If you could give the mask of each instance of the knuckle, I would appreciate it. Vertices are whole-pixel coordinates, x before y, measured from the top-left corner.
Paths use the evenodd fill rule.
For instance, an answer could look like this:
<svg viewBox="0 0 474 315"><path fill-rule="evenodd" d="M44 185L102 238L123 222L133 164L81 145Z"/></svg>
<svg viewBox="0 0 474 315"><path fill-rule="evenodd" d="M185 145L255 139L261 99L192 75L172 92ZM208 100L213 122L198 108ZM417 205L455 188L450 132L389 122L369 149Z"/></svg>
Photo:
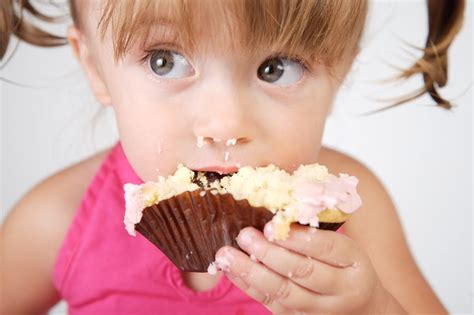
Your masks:
<svg viewBox="0 0 474 315"><path fill-rule="evenodd" d="M285 280L284 280L279 287L274 297L275 300L284 300L288 298L290 294L290 286L289 281Z"/></svg>
<svg viewBox="0 0 474 315"><path fill-rule="evenodd" d="M263 304L268 307L270 307L273 303L274 300L272 298L270 294L264 294L263 298L261 302Z"/></svg>
<svg viewBox="0 0 474 315"><path fill-rule="evenodd" d="M305 278L309 278L313 275L314 271L314 263L309 259L304 259L306 260L302 263L298 265L293 274L293 277L299 279Z"/></svg>

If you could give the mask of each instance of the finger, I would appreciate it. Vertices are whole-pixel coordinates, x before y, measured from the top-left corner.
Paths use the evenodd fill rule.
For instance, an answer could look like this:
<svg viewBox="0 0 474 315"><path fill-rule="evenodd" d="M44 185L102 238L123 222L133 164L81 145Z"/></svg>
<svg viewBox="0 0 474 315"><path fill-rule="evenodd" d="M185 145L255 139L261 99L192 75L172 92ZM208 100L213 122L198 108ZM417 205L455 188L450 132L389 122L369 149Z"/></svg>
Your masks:
<svg viewBox="0 0 474 315"><path fill-rule="evenodd" d="M344 285L344 270L293 252L267 240L262 233L253 228L244 228L239 234L237 238L237 242L242 249L263 263L263 264L279 274L290 279L305 288L318 293L328 295L335 294L341 291Z"/></svg>
<svg viewBox="0 0 474 315"><path fill-rule="evenodd" d="M278 274L261 264L253 261L246 255L242 252L234 248L226 246L220 249L216 255L216 262L219 268L225 271L238 276L251 287L269 297L265 302L271 304L275 301L287 308L305 312L305 311L317 309L318 298L321 296L304 288L289 280L289 279Z"/></svg>
<svg viewBox="0 0 474 315"><path fill-rule="evenodd" d="M360 255L360 249L354 241L345 235L331 231L322 230L297 224L292 224L288 239L282 241L273 239L273 230L271 222L266 224L264 230L264 234L266 238L273 241L277 244L281 246L331 265L342 268L357 265Z"/></svg>
<svg viewBox="0 0 474 315"><path fill-rule="evenodd" d="M262 304L269 310L274 314L281 314L288 313L291 311L284 307L276 301L271 299L269 295L266 295L261 292L250 286L243 280L239 277L230 273L225 273L228 279L237 287L253 299Z"/></svg>

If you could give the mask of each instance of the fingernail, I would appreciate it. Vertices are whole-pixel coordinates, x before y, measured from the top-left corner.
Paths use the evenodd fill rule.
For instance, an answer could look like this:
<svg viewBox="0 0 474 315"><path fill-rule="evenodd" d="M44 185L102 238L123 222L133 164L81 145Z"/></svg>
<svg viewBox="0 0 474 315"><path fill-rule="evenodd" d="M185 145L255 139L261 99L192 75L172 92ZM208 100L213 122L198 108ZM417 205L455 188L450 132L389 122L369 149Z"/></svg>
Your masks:
<svg viewBox="0 0 474 315"><path fill-rule="evenodd" d="M237 238L237 241L240 246L243 247L247 248L253 243L253 239L252 234L250 231L247 231L241 230Z"/></svg>
<svg viewBox="0 0 474 315"><path fill-rule="evenodd" d="M265 225L264 230L264 235L268 240L273 241L274 238L273 233L273 226L272 222L269 222Z"/></svg>
<svg viewBox="0 0 474 315"><path fill-rule="evenodd" d="M225 272L230 272L230 268L234 259L232 254L227 248L223 248L225 249L219 251L216 255L216 261L215 259L216 267L220 270L221 270Z"/></svg>

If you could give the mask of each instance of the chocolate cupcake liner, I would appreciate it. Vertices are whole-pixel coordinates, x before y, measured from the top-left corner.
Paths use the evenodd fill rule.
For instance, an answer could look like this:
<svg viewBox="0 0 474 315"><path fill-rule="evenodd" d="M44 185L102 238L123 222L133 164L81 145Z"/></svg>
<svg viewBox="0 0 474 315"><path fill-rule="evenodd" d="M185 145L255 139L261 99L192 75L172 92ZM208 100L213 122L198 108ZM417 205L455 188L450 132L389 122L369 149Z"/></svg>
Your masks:
<svg viewBox="0 0 474 315"><path fill-rule="evenodd" d="M346 222L329 223L331 222L319 222L319 226L318 229L327 230L336 231L340 227Z"/></svg>
<svg viewBox="0 0 474 315"><path fill-rule="evenodd" d="M266 223L272 219L273 213L262 207L251 207L247 200L236 200L229 194L214 194L209 191L197 190L190 192L185 192L179 195L162 201L157 204L144 209L142 219L136 226L136 230L155 245L182 271L206 272L211 262L215 261L215 254L221 246L229 245L239 249L236 239L241 229L252 226L262 231Z"/></svg>
<svg viewBox="0 0 474 315"><path fill-rule="evenodd" d="M161 201L157 204L144 209L142 219L136 226L136 230L161 250L181 271L196 272L206 272L209 266L215 259L216 252L223 246L228 245L239 249L236 239L241 229L250 226L262 231L266 223L272 219L273 213L262 207L252 207L247 200L236 200L229 194L213 194L210 190L205 191L200 189L190 192L185 192L177 196ZM345 222L337 223L330 223L320 222L319 229L336 230Z"/></svg>

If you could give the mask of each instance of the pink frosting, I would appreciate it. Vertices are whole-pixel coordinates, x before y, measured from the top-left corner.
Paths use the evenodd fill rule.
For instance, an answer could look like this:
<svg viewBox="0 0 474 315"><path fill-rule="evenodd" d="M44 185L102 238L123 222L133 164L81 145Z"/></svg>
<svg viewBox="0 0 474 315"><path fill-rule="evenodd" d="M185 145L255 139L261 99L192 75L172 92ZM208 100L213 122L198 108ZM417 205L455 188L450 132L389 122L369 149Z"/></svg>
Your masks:
<svg viewBox="0 0 474 315"><path fill-rule="evenodd" d="M296 208L297 209L296 218L300 224L309 224L317 227L319 224L317 214L327 209L338 209L346 213L350 214L357 210L362 204L361 199L356 190L358 180L356 177L341 173L339 178L331 174L326 180L319 182L304 181L297 184L294 191L294 197L297 201Z"/></svg>
<svg viewBox="0 0 474 315"><path fill-rule="evenodd" d="M136 236L135 228L135 224L139 223L143 215L143 209L145 206L145 200L140 185L129 184L125 184L124 186L126 205L126 209L124 218L124 222L126 229L131 236Z"/></svg>

